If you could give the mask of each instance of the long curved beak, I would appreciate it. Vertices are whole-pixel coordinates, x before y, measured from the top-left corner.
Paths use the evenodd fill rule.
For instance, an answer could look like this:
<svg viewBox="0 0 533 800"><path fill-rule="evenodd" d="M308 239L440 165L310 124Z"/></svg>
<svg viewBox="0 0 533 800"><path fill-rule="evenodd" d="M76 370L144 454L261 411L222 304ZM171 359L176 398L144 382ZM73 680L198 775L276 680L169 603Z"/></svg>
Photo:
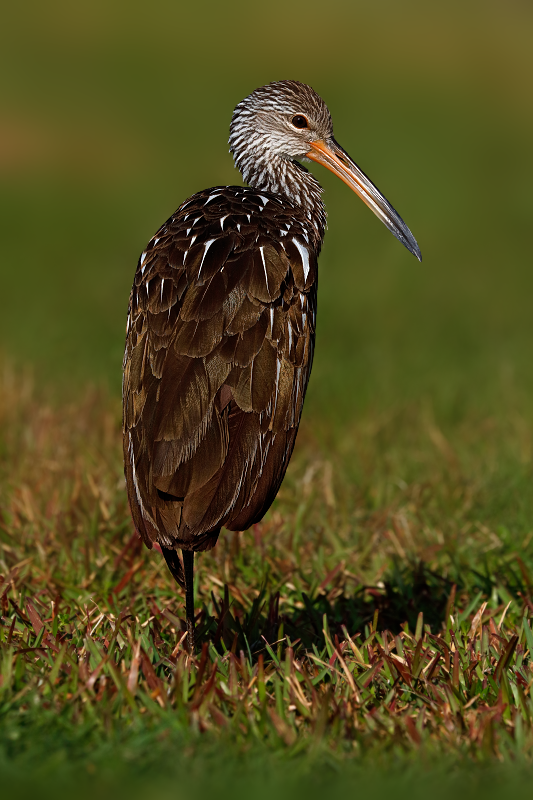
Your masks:
<svg viewBox="0 0 533 800"><path fill-rule="evenodd" d="M311 149L306 153L306 157L324 166L336 175L352 189L407 249L421 261L422 259L419 247L412 233L399 215L377 188L355 163L346 152L332 137L329 141L319 140L311 143Z"/></svg>

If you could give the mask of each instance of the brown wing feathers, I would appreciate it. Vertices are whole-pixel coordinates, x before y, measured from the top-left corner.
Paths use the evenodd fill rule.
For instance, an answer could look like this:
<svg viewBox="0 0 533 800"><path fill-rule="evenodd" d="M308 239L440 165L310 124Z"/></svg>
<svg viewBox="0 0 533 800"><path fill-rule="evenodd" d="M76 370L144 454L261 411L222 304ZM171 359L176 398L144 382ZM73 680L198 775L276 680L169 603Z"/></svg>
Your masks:
<svg viewBox="0 0 533 800"><path fill-rule="evenodd" d="M305 221L298 209L285 207L277 197L245 188L227 187L203 191L185 203L151 241L140 259L130 300L124 368L124 446L128 492L135 524L149 547L153 540L168 548L205 549L214 546L221 525L240 531L262 518L277 493L292 452L312 362L316 308L316 256L308 242Z"/></svg>

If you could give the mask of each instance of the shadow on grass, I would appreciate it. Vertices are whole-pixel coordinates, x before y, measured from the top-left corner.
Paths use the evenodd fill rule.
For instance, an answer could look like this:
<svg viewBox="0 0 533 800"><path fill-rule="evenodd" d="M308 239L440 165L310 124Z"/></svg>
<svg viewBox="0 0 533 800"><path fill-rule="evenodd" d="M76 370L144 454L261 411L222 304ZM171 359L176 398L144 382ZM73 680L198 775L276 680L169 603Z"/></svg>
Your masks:
<svg viewBox="0 0 533 800"><path fill-rule="evenodd" d="M354 639L364 640L378 627L395 635L403 630L412 632L422 624L435 634L440 633L449 614L455 612L466 619L488 598L499 598L502 602L496 602L494 613L499 613L512 598L533 608L530 579L520 558L516 557L515 562L507 564L505 570L492 571L488 562L479 570L455 570L454 580L430 570L422 561L406 566L395 560L391 572L379 586L360 586L351 594L344 592L332 600L324 592L311 597L301 592L297 601L290 605L280 602L280 592L269 595L264 587L250 610L245 612L231 597L227 585L220 603L212 596L216 616L210 616L205 606L198 620L198 643L209 642L219 651L230 650L237 654L240 650L252 656L263 652L267 660L274 652L267 648L267 643L273 648L285 638L297 650L323 649L325 642L324 627L333 641L346 640L346 632Z"/></svg>
<svg viewBox="0 0 533 800"><path fill-rule="evenodd" d="M446 609L453 587L451 581L430 571L424 563L420 562L413 566L402 567L397 563L388 579L378 586L361 586L351 596L344 593L331 601L325 594L318 594L313 598L301 592L297 602L290 607L280 606L280 593L268 596L266 590L262 590L249 611L245 613L232 601L227 585L220 603L212 596L216 616L209 616L205 607L199 620L198 642L210 641L217 649L257 653L265 651L266 641L271 645L286 637L298 649L324 648L324 626L334 639L345 640L344 627L352 637L366 637L379 618L379 627L396 634L405 629L415 630L420 613L425 625L429 625L433 632L440 630L446 613Z"/></svg>

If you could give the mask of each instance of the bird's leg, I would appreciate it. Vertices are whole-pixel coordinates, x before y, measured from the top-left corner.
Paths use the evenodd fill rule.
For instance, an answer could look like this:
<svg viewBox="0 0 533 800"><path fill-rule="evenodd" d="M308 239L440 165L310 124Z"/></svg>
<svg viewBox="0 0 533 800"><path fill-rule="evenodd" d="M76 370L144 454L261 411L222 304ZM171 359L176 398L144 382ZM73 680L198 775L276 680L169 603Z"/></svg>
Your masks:
<svg viewBox="0 0 533 800"><path fill-rule="evenodd" d="M194 551L182 550L185 577L186 605L187 637L188 649L191 656L195 654L195 626L194 603Z"/></svg>

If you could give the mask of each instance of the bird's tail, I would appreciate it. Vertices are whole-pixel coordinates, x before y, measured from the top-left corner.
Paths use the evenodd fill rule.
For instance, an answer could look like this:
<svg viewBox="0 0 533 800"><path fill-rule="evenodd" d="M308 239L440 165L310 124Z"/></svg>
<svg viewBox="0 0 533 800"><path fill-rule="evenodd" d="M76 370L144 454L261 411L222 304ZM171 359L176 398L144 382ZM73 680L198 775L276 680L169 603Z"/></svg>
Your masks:
<svg viewBox="0 0 533 800"><path fill-rule="evenodd" d="M166 547L160 544L161 549L168 567L173 577L180 586L185 589L186 585L184 570L182 561L176 549ZM200 552L211 548L215 545L221 529L216 529L207 532L203 535L194 539L192 548L185 548Z"/></svg>
<svg viewBox="0 0 533 800"><path fill-rule="evenodd" d="M178 554L177 550L161 546L161 549L170 572L181 588L185 589L185 577L182 562Z"/></svg>

